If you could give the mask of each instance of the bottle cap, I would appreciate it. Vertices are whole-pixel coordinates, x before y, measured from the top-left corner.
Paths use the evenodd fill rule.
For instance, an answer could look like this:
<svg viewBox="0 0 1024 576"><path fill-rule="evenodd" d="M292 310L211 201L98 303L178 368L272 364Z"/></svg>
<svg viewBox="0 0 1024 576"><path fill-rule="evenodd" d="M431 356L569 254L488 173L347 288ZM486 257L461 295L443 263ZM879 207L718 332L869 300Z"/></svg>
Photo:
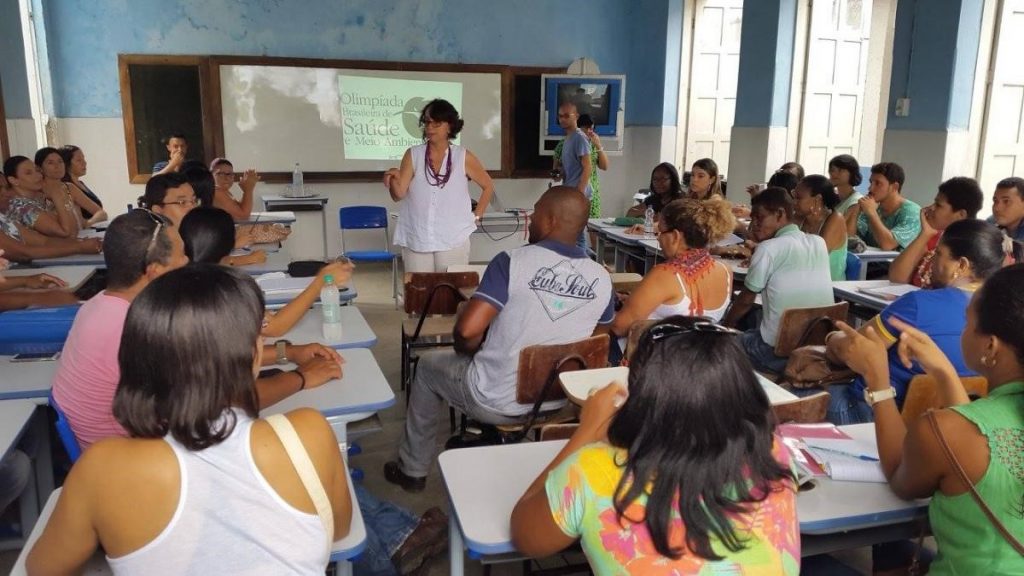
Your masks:
<svg viewBox="0 0 1024 576"><path fill-rule="evenodd" d="M325 275L324 281L328 284L332 284L334 280L333 275L327 274L329 275Z"/></svg>

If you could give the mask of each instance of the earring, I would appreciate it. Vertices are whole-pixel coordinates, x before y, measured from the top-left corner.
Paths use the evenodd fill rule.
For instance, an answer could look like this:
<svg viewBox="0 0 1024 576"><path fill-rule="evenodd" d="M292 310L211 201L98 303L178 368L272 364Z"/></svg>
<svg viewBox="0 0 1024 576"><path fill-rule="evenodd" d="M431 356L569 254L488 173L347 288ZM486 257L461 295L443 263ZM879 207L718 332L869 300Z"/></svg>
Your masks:
<svg viewBox="0 0 1024 576"><path fill-rule="evenodd" d="M987 355L983 355L980 359L981 364L986 367L990 368L995 366L996 362L995 358L991 358Z"/></svg>

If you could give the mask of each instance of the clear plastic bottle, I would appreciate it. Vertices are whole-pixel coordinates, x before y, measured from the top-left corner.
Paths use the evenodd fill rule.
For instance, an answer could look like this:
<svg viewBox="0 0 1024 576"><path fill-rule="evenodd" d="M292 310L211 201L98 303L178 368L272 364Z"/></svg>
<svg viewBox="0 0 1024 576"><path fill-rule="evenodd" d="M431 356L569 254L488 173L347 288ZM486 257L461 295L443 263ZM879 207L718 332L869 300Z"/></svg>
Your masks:
<svg viewBox="0 0 1024 576"><path fill-rule="evenodd" d="M299 163L297 162L292 174L292 194L296 197L301 197L305 195L304 190L304 176Z"/></svg>
<svg viewBox="0 0 1024 576"><path fill-rule="evenodd" d="M320 296L323 321L323 336L330 342L335 342L340 341L342 334L340 303L340 293L332 275L326 275L324 279L324 285L321 290Z"/></svg>
<svg viewBox="0 0 1024 576"><path fill-rule="evenodd" d="M654 211L652 207L648 206L645 212L644 225L644 235L654 235Z"/></svg>

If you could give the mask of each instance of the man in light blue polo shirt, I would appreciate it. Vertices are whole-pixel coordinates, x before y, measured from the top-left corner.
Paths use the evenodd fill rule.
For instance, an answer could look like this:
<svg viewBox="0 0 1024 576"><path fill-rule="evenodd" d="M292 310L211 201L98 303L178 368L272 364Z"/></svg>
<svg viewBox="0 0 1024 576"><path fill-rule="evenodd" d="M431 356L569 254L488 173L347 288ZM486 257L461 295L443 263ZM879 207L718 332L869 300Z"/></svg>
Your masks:
<svg viewBox="0 0 1024 576"><path fill-rule="evenodd" d="M743 288L724 318L723 324L734 327L753 307L757 295L761 293L763 314L758 327L743 333L742 344L756 370L783 373L787 358L774 355L774 349L778 339L782 316L787 309L823 306L834 303L827 247L822 237L804 233L792 222L792 202L786 190L781 188L769 188L752 199L750 232L760 242L753 254Z"/></svg>
<svg viewBox="0 0 1024 576"><path fill-rule="evenodd" d="M559 125L565 130L566 136L562 146L562 155L560 159L562 168L563 185L574 188L584 195L589 204L592 194L591 183L591 175L594 169L591 160L591 144L584 132L577 127L578 114L576 105L570 101L559 105L558 114ZM582 231L577 239L577 245L586 250L586 234Z"/></svg>

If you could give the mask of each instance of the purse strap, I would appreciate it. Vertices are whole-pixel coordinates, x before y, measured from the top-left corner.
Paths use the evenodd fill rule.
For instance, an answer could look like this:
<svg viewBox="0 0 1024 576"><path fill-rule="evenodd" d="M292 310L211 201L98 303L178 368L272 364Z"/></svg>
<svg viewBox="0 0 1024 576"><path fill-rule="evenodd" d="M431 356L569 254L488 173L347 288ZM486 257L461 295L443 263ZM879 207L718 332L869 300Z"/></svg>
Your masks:
<svg viewBox="0 0 1024 576"><path fill-rule="evenodd" d="M961 480L969 489L972 496L991 523L1003 537L1020 555L1024 557L1024 545L1009 532L978 492L974 483L970 480L962 466L953 453L939 427L933 410L929 410L927 416L932 430L939 442L947 459Z"/></svg>
<svg viewBox="0 0 1024 576"><path fill-rule="evenodd" d="M275 414L266 418L267 422L275 432L282 443L290 460L312 501L315 507L326 534L326 544L329 554L333 547L334 533L334 520L333 511L326 492L309 455L290 421L283 414Z"/></svg>

